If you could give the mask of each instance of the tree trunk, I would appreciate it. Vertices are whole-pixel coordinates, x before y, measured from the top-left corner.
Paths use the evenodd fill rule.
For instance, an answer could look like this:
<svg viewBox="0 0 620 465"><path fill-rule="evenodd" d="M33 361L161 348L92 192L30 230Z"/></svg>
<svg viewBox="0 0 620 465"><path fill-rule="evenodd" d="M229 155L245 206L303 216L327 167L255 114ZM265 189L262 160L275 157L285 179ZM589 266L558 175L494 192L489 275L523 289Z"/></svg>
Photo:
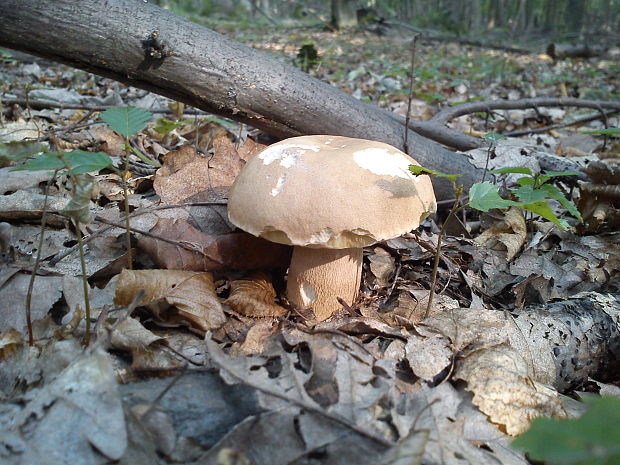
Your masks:
<svg viewBox="0 0 620 465"><path fill-rule="evenodd" d="M337 30L356 27L358 25L357 16L357 0L331 0L331 11L332 17L331 22L333 27Z"/></svg>
<svg viewBox="0 0 620 465"><path fill-rule="evenodd" d="M402 148L404 144L404 126L387 112L367 103L358 100L276 58L268 56L146 2L131 0L3 0L0 18L0 45L51 59L169 97L207 111L246 123L281 138L305 134L329 134L377 140ZM459 179L467 186L481 179L480 172L464 157L409 131L409 153L424 166L445 172L464 175ZM452 187L448 181L434 179L438 199L453 198ZM158 41L154 44L151 35L158 30ZM160 54L160 58L148 56L152 52Z"/></svg>

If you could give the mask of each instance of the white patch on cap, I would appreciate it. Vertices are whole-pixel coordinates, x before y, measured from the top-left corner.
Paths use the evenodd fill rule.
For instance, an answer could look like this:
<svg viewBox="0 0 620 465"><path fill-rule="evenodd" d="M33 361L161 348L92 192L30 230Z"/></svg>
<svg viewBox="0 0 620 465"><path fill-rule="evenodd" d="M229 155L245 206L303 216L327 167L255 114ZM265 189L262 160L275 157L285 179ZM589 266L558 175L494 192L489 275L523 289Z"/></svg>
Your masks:
<svg viewBox="0 0 620 465"><path fill-rule="evenodd" d="M304 282L301 287L300 291L302 302L305 307L309 306L315 301L317 297L317 293L313 286L308 283Z"/></svg>
<svg viewBox="0 0 620 465"><path fill-rule="evenodd" d="M274 145L269 147L258 155L259 159L262 159L264 164L268 165L276 161L280 160L280 165L286 168L290 168L296 164L298 159L308 150L316 152L321 149L317 146L297 144L284 144L280 145Z"/></svg>
<svg viewBox="0 0 620 465"><path fill-rule="evenodd" d="M286 176L285 173L278 178L276 185L271 191L271 196L277 196L281 191L284 185L285 180Z"/></svg>
<svg viewBox="0 0 620 465"><path fill-rule="evenodd" d="M362 168L378 175L385 175L398 177L406 179L416 179L408 168L413 162L401 153L393 152L384 148L369 148L361 150L355 152L353 156L354 161Z"/></svg>

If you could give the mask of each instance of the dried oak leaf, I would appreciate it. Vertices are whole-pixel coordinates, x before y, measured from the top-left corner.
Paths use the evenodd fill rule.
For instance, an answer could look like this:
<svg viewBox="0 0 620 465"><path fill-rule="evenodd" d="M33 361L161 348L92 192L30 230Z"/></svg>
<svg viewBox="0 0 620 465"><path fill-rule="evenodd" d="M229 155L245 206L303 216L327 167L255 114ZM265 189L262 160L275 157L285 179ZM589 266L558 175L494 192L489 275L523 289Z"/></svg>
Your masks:
<svg viewBox="0 0 620 465"><path fill-rule="evenodd" d="M286 268L290 262L292 251L292 247L267 241L245 233L234 233L215 236L203 233L193 227L186 220L172 220L164 218L160 218L156 225L149 232L154 235L170 241L178 241L179 245L149 237L141 237L138 243L138 247L144 250L159 267L169 269L202 271L203 270L228 270L235 269L239 270L273 268Z"/></svg>
<svg viewBox="0 0 620 465"><path fill-rule="evenodd" d="M258 273L249 279L235 280L231 282L231 290L230 295L225 302L236 311L246 316L254 318L273 317L283 316L287 313L287 309L274 303L276 293L270 279L265 273Z"/></svg>
<svg viewBox="0 0 620 465"><path fill-rule="evenodd" d="M565 417L566 415L557 391L533 379L528 365L519 352L506 344L473 352L459 363L455 377L467 382L467 390L473 393L473 403L495 423L503 427L509 435L517 435L526 430L534 418L541 416Z"/></svg>
<svg viewBox="0 0 620 465"><path fill-rule="evenodd" d="M216 293L211 273L171 270L123 270L120 275L116 291L114 302L119 305L128 305L140 289L145 293L139 305L158 304L165 303L176 308L179 315L189 322L191 326L202 331L207 331L221 326L226 320L221 304ZM169 318L165 313L156 311L156 316L163 320Z"/></svg>
<svg viewBox="0 0 620 465"><path fill-rule="evenodd" d="M527 238L527 233L525 221L520 211L515 208L511 208L506 212L503 220L485 231L476 238L475 242L481 245L485 245L492 248L498 244L502 244L507 250L506 262L512 260L524 244Z"/></svg>

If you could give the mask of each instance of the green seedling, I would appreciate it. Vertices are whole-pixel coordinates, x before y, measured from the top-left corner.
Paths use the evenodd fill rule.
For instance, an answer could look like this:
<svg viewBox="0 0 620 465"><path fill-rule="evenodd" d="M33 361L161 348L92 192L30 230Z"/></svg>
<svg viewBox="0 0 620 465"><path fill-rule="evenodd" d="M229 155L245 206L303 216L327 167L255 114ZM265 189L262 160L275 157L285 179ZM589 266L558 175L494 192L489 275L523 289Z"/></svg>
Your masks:
<svg viewBox="0 0 620 465"><path fill-rule="evenodd" d="M82 239L80 232L80 224L88 222L89 210L89 203L95 183L93 179L86 173L99 171L106 168L112 168L112 159L107 155L100 152L92 153L79 150L68 152L44 152L21 165L11 168L11 171L34 171L43 170L54 171L53 179L57 173L61 172L67 175L71 183L72 189L72 197L62 213L73 221L76 229L80 258L84 298L85 320L86 325L84 342L87 346L90 341L90 305L88 293L88 285ZM29 344L33 346L34 340L30 310L32 288L38 267L45 229L45 213L42 221L39 245L31 278L26 305L26 317L28 329ZM25 158L31 156L31 151L41 147L34 144L29 150L23 150L20 156L13 155L13 159Z"/></svg>
<svg viewBox="0 0 620 465"><path fill-rule="evenodd" d="M129 156L132 148L129 142L129 136L134 134L145 128L147 123L152 117L151 113L136 107L111 108L102 113L101 118L112 130L125 137L125 151L124 170L121 176L124 200L126 237L127 245L127 257L129 270L133 268L133 254L131 244L129 197L127 181L130 172L129 165ZM143 156L139 157L144 160Z"/></svg>
<svg viewBox="0 0 620 465"><path fill-rule="evenodd" d="M74 221L77 234L84 290L86 329L84 342L88 346L90 338L90 307L88 295L88 286L82 238L80 232L80 224L88 222L89 203L95 182L87 173L97 172L103 169L111 169L121 177L124 192L125 218L129 267L133 266L130 238L129 206L127 180L129 176L129 154L133 152L144 161L153 165L154 163L132 148L129 142L129 136L136 133L145 127L152 114L136 107L106 109L101 117L114 131L125 137L125 162L123 172L114 168L112 160L107 154L99 152L94 153L78 150L69 152L55 151L44 151L47 145L34 143L18 143L0 144L0 160L17 161L39 154L35 157L18 166L11 168L12 171L25 170L29 171L44 170L54 171L54 178L58 172L67 174L72 186L72 198L62 213ZM33 270L31 284L27 299L26 312L30 345L34 344L30 314L30 296L40 257L38 253ZM40 238L42 244L45 226L45 215L44 213ZM38 251L43 248L39 244Z"/></svg>
<svg viewBox="0 0 620 465"><path fill-rule="evenodd" d="M431 281L431 290L427 306L426 314L430 313L437 276L441 245L445 232L446 226L459 210L470 207L483 212L496 208L502 209L512 207L516 207L538 215L550 221L564 229L568 228L568 223L564 220L557 217L548 203L552 199L557 201L572 215L580 221L582 221L581 215L574 204L564 196L558 188L548 182L557 177L578 175L578 172L559 172L549 171L542 173L535 173L526 167L511 167L490 171L491 174L500 174L515 173L525 175L516 181L521 186L509 191L510 196L518 200L503 198L499 193L499 187L488 181L476 183L469 189L469 202L461 205L460 200L463 189L463 185L457 185L458 175L445 174L431 169L416 165L410 165L409 170L416 175L425 174L447 179L452 183L456 199L446 220L440 229ZM503 138L505 136L488 134L488 140L494 142Z"/></svg>

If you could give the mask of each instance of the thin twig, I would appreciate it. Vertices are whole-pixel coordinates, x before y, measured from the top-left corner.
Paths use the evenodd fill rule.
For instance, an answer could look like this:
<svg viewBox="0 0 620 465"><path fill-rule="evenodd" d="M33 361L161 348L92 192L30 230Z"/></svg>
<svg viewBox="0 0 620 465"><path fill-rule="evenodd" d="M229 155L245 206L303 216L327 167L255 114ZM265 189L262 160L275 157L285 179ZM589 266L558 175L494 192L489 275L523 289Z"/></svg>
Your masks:
<svg viewBox="0 0 620 465"><path fill-rule="evenodd" d="M568 122L541 127L507 132L502 134L509 137L513 137L526 135L544 133L553 130L565 128L600 119L605 119L606 117L615 115L620 113L620 110L612 110L601 113L597 113L584 116Z"/></svg>
<svg viewBox="0 0 620 465"><path fill-rule="evenodd" d="M37 271L39 266L43 247L45 229L46 227L48 198L49 196L49 190L51 183L55 180L58 170L55 171L46 184L44 195L40 233L38 246L36 256L31 275L27 292L26 301L26 317L28 336L29 345L34 346L34 338L31 314L31 306L32 294Z"/></svg>
<svg viewBox="0 0 620 465"><path fill-rule="evenodd" d="M413 96L414 76L415 65L416 43L420 33L416 33L413 37L411 51L411 57L409 77L409 94L407 104L407 110L405 119L404 132L404 152L409 154L408 139L410 116L411 109Z"/></svg>
<svg viewBox="0 0 620 465"><path fill-rule="evenodd" d="M35 100L24 98L5 98L0 95L0 101L6 104L13 104L24 105L28 107L45 108L55 108L63 110L86 110L92 112L99 112L118 107L118 105L99 105L77 104L73 104L59 103L47 101ZM161 107L163 108L148 109L151 113L162 114L172 114L175 112L168 108ZM189 115L201 115L208 116L208 113L198 109L185 109L183 113Z"/></svg>
<svg viewBox="0 0 620 465"><path fill-rule="evenodd" d="M221 202L193 202L176 204L160 205L134 211L130 216L132 218L145 214L151 213L154 211L168 209L196 206L214 206L227 205L227 202L223 201ZM124 229L124 226L114 223L114 225L109 225L98 229L83 238L85 245L89 242L104 233L116 227ZM54 256L49 262L50 266L55 266L60 261L72 253L77 250L77 245L75 245Z"/></svg>
<svg viewBox="0 0 620 465"><path fill-rule="evenodd" d="M77 236L82 276L83 291L85 308L85 329L84 344L87 348L90 343L90 331L91 327L90 314L91 316L90 307L89 294L88 290L89 288L86 270L84 251L84 246L80 229L80 222L74 218L74 222L76 229L76 236Z"/></svg>
<svg viewBox="0 0 620 465"><path fill-rule="evenodd" d="M145 236L165 242L169 243L178 247L180 247L193 252L200 252L200 250L190 244L165 238L143 230L131 227L128 230L135 233L141 234ZM95 216L94 220L111 226L120 228L125 230L126 226L124 224L113 222L99 216Z"/></svg>

